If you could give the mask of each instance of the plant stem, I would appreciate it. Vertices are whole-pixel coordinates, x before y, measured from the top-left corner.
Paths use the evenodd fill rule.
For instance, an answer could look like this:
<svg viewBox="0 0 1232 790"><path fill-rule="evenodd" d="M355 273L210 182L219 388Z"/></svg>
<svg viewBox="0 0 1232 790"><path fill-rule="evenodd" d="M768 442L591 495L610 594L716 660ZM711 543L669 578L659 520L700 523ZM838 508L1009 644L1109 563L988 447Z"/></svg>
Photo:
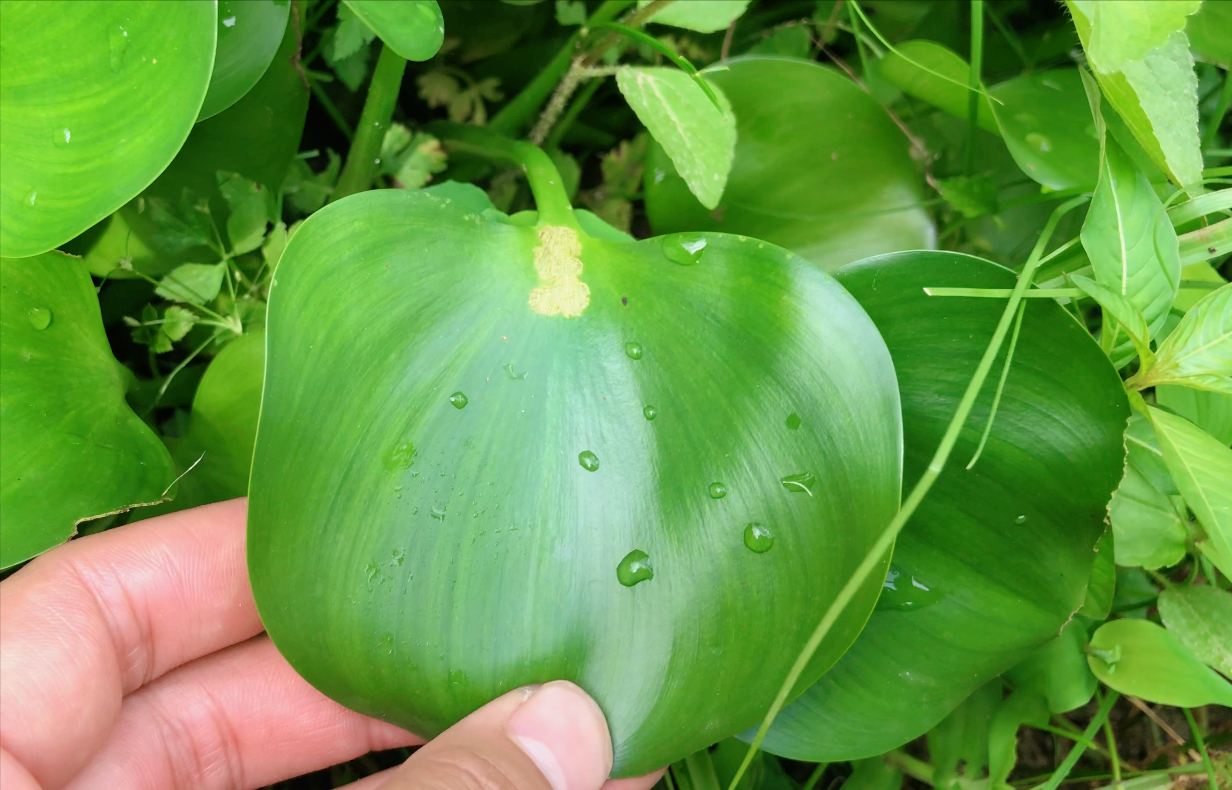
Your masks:
<svg viewBox="0 0 1232 790"><path fill-rule="evenodd" d="M1106 719L1103 724L1103 729L1107 746L1108 756L1113 777L1115 790L1121 790L1122 771L1114 733L1110 721Z"/></svg>
<svg viewBox="0 0 1232 790"><path fill-rule="evenodd" d="M634 0L607 0L589 17L585 25L572 35L548 64L530 83L490 119L489 126L493 131L509 136L518 135L540 108L569 69L581 41L587 34L591 26L611 21L626 8L632 5Z"/></svg>
<svg viewBox="0 0 1232 790"><path fill-rule="evenodd" d="M981 80L983 45L984 7L983 0L971 0L971 58L969 76L968 113L968 127L965 174L969 176L974 172L977 144L978 120L979 105L981 97Z"/></svg>
<svg viewBox="0 0 1232 790"><path fill-rule="evenodd" d="M735 789L768 731L815 652L844 609L893 545L896 537L925 496L943 469L998 353L1045 249L1061 217L1090 198L1083 196L1066 202L1052 213L1027 261L984 354L929 465L899 510L871 547L828 608L801 651L775 697L730 785L730 790Z"/></svg>
<svg viewBox="0 0 1232 790"><path fill-rule="evenodd" d="M499 163L520 167L527 178L536 202L540 224L560 225L579 230L562 179L550 157L541 149L529 143L511 140L487 128L444 122L429 124L427 129L436 136L448 150L465 152Z"/></svg>
<svg viewBox="0 0 1232 790"><path fill-rule="evenodd" d="M332 100L326 94L319 81L310 77L309 84L313 95L326 111L326 112L342 132L349 142L354 138L354 131Z"/></svg>
<svg viewBox="0 0 1232 790"><path fill-rule="evenodd" d="M368 189L377 175L381 148L385 133L390 124L404 73L406 61L389 47L382 45L382 50L373 74L355 137L352 142L344 167L331 198L331 202Z"/></svg>
<svg viewBox="0 0 1232 790"><path fill-rule="evenodd" d="M807 780L801 788L801 790L814 790L828 766L829 762L824 762L816 765Z"/></svg>
<svg viewBox="0 0 1232 790"><path fill-rule="evenodd" d="M1013 294L1013 289L950 288L934 287L923 288L926 295L944 297L971 297L994 298L1007 298ZM1077 288L1063 288L1061 289L1031 289L1023 294L1023 298L1084 298L1086 293Z"/></svg>
<svg viewBox="0 0 1232 790"><path fill-rule="evenodd" d="M1216 774L1207 749L1203 735L1194 718L1189 708L1182 708L1193 739L1203 760L1208 778L1210 790L1218 790Z"/></svg>
<svg viewBox="0 0 1232 790"><path fill-rule="evenodd" d="M604 81L605 77L596 77L591 79L574 100L554 127L545 144L546 149L558 148L564 136L580 114L588 104Z"/></svg>
<svg viewBox="0 0 1232 790"><path fill-rule="evenodd" d="M1027 304L1024 300L1019 307L1010 340L1000 379L996 389L986 424L975 452L965 468L971 470L980 457L990 435L1012 362Z"/></svg>
<svg viewBox="0 0 1232 790"><path fill-rule="evenodd" d="M1089 742L1103 725L1107 718L1113 706L1120 696L1116 691L1110 691L1108 695L1101 701L1097 713L1083 733L1083 739L1077 741L1058 769L1051 776L1047 781L1037 786L1031 790L1056 790L1065 779L1081 757L1085 750L1085 742Z"/></svg>
<svg viewBox="0 0 1232 790"><path fill-rule="evenodd" d="M935 767L929 763L913 757L899 750L894 750L884 755L884 759L887 765L912 778L930 785L934 783L936 771Z"/></svg>

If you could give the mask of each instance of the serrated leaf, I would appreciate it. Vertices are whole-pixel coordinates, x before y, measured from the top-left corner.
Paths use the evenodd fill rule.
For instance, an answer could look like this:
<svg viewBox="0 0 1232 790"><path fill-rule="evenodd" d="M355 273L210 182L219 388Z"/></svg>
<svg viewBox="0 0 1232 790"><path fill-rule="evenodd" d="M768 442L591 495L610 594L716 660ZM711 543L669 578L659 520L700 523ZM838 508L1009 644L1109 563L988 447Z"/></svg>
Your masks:
<svg viewBox="0 0 1232 790"><path fill-rule="evenodd" d="M1134 415L1126 434L1127 458L1125 475L1109 506L1110 520L1115 538L1114 547L1117 565L1153 569L1174 565L1184 558L1187 548L1186 518L1174 502L1175 486L1168 474L1150 421L1140 415Z"/></svg>
<svg viewBox="0 0 1232 790"><path fill-rule="evenodd" d="M1106 685L1119 692L1161 704L1185 707L1195 707L1209 704L1232 705L1232 685L1206 666L1168 630L1150 621L1138 619L1121 619L1106 623L1093 634L1088 661L1092 671Z"/></svg>
<svg viewBox="0 0 1232 790"><path fill-rule="evenodd" d="M190 263L179 266L161 279L154 293L168 300L197 304L204 304L216 298L222 286L226 262L215 264L206 264Z"/></svg>
<svg viewBox="0 0 1232 790"><path fill-rule="evenodd" d="M1115 319L1115 323L1105 323L1105 332L1115 332L1118 328L1128 335L1141 360L1144 368L1149 368L1153 361L1153 353L1150 347L1150 332L1143 314L1129 298L1089 278L1073 274L1070 279L1079 288L1098 303L1105 313Z"/></svg>
<svg viewBox="0 0 1232 790"><path fill-rule="evenodd" d="M264 239L270 208L269 194L261 185L236 173L219 171L217 175L220 194L231 209L225 226L233 255L239 255L258 248Z"/></svg>
<svg viewBox="0 0 1232 790"><path fill-rule="evenodd" d="M416 81L419 97L425 101L433 108L448 104L461 92L460 84L454 77L442 71L430 71L419 76Z"/></svg>
<svg viewBox="0 0 1232 790"><path fill-rule="evenodd" d="M1232 487L1228 483L1232 478L1232 449L1212 437L1184 418L1150 407L1149 412L1165 462L1181 494L1205 531L1210 552L1205 552L1226 576L1232 577Z"/></svg>
<svg viewBox="0 0 1232 790"><path fill-rule="evenodd" d="M649 19L652 23L674 26L702 33L712 33L725 29L745 12L752 0L690 0L686 2L670 3ZM639 8L647 6L652 0L639 0Z"/></svg>
<svg viewBox="0 0 1232 790"><path fill-rule="evenodd" d="M178 306L171 306L164 312L162 328L163 332L173 341L180 341L198 321L198 316L188 309Z"/></svg>
<svg viewBox="0 0 1232 790"><path fill-rule="evenodd" d="M691 76L676 68L638 68L625 66L617 72L617 83L622 93L648 131L663 148L695 196L708 209L716 208L721 197L733 162L736 138L735 123L729 104L717 86L711 86L723 110L716 107Z"/></svg>
<svg viewBox="0 0 1232 790"><path fill-rule="evenodd" d="M347 3L339 3L337 7L337 24L330 39L325 48L327 59L332 64L350 57L375 38L375 32L359 18Z"/></svg>
<svg viewBox="0 0 1232 790"><path fill-rule="evenodd" d="M1191 308L1159 347L1154 367L1134 377L1132 386L1143 388L1160 384L1178 384L1194 388L1232 394L1232 284L1228 284L1210 293Z"/></svg>
<svg viewBox="0 0 1232 790"><path fill-rule="evenodd" d="M1158 603L1160 616L1165 626L1202 661L1232 678L1232 593L1211 586L1175 585L1161 592Z"/></svg>
<svg viewBox="0 0 1232 790"><path fill-rule="evenodd" d="M558 24L564 26L573 26L585 24L587 18L587 10L583 0L556 0L555 7L555 17Z"/></svg>

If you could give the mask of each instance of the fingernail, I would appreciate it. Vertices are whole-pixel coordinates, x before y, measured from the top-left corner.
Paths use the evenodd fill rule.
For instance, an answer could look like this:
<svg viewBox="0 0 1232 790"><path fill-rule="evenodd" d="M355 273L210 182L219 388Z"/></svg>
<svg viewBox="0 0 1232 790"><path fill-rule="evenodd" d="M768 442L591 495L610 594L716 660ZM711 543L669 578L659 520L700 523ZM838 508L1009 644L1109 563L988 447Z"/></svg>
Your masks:
<svg viewBox="0 0 1232 790"><path fill-rule="evenodd" d="M598 790L607 778L612 767L612 749L606 721L597 704L579 687L566 681L554 681L540 687L515 711L506 724L506 732L537 766L555 790Z"/></svg>

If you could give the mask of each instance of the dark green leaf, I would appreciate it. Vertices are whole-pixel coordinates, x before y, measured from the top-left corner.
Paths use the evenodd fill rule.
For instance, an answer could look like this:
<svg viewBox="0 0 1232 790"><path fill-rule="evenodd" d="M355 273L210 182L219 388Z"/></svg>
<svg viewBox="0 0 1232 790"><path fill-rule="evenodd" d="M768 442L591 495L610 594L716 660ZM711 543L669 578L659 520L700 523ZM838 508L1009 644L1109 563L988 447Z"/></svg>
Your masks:
<svg viewBox="0 0 1232 790"><path fill-rule="evenodd" d="M1087 663L1085 649L1087 645L1086 624L1076 619L1066 624L1058 637L1006 673L1007 677L1021 689L1030 689L1046 698L1048 712L1062 714L1086 705L1093 697L1098 684ZM1046 715L1041 723L1048 723Z"/></svg>
<svg viewBox="0 0 1232 790"><path fill-rule="evenodd" d="M217 47L209 87L197 120L209 118L233 105L256 84L268 69L287 27L291 4L288 0L219 0L218 7Z"/></svg>
<svg viewBox="0 0 1232 790"><path fill-rule="evenodd" d="M400 56L411 61L426 61L433 57L441 47L444 36L443 18L436 0L405 0L396 3L385 0L343 0L343 4L378 35L384 43Z"/></svg>

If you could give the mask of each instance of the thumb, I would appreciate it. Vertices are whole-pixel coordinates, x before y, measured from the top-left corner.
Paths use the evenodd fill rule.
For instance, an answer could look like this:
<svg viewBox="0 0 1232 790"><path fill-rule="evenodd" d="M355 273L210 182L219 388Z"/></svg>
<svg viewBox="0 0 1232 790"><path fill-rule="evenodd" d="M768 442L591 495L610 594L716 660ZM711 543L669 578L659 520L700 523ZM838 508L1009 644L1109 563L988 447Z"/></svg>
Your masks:
<svg viewBox="0 0 1232 790"><path fill-rule="evenodd" d="M614 758L607 723L597 704L579 687L566 681L555 681L544 685L515 690L485 705L415 752L386 782L378 790L592 790L598 790L608 778Z"/></svg>

